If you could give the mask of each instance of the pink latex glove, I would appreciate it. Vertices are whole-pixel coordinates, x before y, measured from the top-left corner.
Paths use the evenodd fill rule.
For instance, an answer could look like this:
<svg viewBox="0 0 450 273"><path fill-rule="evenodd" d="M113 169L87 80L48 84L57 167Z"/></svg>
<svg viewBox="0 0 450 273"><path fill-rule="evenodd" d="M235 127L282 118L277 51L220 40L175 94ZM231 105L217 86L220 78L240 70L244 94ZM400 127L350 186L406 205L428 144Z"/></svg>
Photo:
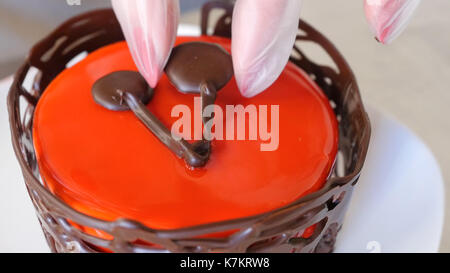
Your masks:
<svg viewBox="0 0 450 273"><path fill-rule="evenodd" d="M364 6L367 19L372 30L380 42L384 44L388 44L398 37L408 24L414 12L420 3L420 0L365 0L365 4Z"/></svg>
<svg viewBox="0 0 450 273"><path fill-rule="evenodd" d="M232 26L232 54L236 81L243 96L248 97L254 96L262 92L275 82L282 72L288 61L291 54L298 30L298 25L302 0L237 0L234 11Z"/></svg>
<svg viewBox="0 0 450 273"><path fill-rule="evenodd" d="M153 1L145 0L112 0L113 8L120 23L134 60L140 72L145 78L151 87L155 87L163 73L163 70L167 62L176 39L177 32L180 14L179 0L157 0Z"/></svg>
<svg viewBox="0 0 450 273"><path fill-rule="evenodd" d="M232 29L232 52L236 81L243 96L252 97L262 92L275 82L283 70L288 61L297 34L302 0L237 0L234 11ZM147 80L151 86L155 87L162 74L175 41L180 14L179 5L179 0L112 0L113 6L122 27L135 62L141 73ZM365 10L368 21L379 41L383 43L388 43L395 39L404 29L421 0L365 0Z"/></svg>

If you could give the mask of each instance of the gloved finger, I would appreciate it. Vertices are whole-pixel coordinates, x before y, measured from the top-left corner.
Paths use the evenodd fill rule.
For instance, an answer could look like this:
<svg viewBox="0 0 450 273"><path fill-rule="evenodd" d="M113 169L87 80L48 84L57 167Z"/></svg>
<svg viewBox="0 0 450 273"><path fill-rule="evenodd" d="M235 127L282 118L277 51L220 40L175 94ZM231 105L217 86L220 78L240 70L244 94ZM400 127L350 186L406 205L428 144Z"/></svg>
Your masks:
<svg viewBox="0 0 450 273"><path fill-rule="evenodd" d="M133 58L139 70L151 87L155 87L163 73L163 70L168 60L176 38L180 14L179 0L160 0L156 1L140 0L112 0L113 8L117 16L122 28Z"/></svg>
<svg viewBox="0 0 450 273"><path fill-rule="evenodd" d="M407 26L415 11L420 3L420 0L365 0L364 6L366 17L371 28L379 41L384 44L389 44L399 36Z"/></svg>
<svg viewBox="0 0 450 273"><path fill-rule="evenodd" d="M236 80L242 95L246 97L252 97L262 92L275 82L282 72L288 61L297 35L302 0L238 0L235 6L232 25L232 54Z"/></svg>

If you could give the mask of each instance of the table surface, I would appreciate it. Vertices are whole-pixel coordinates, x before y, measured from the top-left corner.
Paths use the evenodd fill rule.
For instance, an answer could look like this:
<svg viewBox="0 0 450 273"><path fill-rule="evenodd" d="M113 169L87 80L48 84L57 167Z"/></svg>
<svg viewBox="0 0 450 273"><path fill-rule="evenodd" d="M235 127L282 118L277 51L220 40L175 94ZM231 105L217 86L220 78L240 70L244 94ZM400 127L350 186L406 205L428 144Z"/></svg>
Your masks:
<svg viewBox="0 0 450 273"><path fill-rule="evenodd" d="M316 1L308 0L303 3L303 18L329 37L341 51L352 67L357 77L364 100L384 112L388 113L411 129L428 144L440 163L446 184L446 197L450 201L450 144L448 140L450 136L450 106L450 88L446 80L450 78L450 38L448 34L450 26L450 1L444 0L422 1L421 6L406 32L391 46L382 46L375 42L369 32L362 10L362 0L344 1ZM447 201L446 221L441 248L442 252L450 252L450 203ZM41 31L48 26L42 24L33 29L21 28L24 37L29 37L30 43L42 37ZM181 22L186 23L199 24L199 12L192 12L183 15ZM0 16L0 28L7 26L8 30L21 24L11 25L14 20L11 16ZM7 15L7 10L0 10L0 14ZM19 44L13 47L20 49Z"/></svg>

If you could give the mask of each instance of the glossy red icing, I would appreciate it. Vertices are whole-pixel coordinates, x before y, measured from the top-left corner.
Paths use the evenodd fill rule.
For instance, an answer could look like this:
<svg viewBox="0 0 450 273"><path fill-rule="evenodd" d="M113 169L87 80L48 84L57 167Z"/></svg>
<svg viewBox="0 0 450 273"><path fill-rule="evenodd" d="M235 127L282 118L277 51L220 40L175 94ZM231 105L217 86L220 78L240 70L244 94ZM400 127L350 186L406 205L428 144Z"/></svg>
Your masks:
<svg viewBox="0 0 450 273"><path fill-rule="evenodd" d="M131 112L114 112L105 109L95 103L91 95L91 87L96 80L111 72L121 70L137 70L125 43L121 42L98 50L73 67L62 72L49 86L40 100L35 112L33 137L41 173L48 187L58 196L76 209L87 214L107 220L126 218L137 220L153 228L167 229L183 227L254 215L278 208L320 188L326 180L336 156L338 135L336 118L324 94L300 69L290 63L276 83L265 92L253 98L245 98L240 95L234 79L219 93L216 104L223 107L231 104L280 105L280 144L278 150L271 152L260 152L261 141L212 141L212 157L205 168L191 170L152 135ZM177 118L171 117L172 106L184 103L192 108L194 95L180 94L164 75L155 91L155 95L148 108L169 127ZM177 43L198 40L218 43L230 51L230 40L214 37L179 37Z"/></svg>

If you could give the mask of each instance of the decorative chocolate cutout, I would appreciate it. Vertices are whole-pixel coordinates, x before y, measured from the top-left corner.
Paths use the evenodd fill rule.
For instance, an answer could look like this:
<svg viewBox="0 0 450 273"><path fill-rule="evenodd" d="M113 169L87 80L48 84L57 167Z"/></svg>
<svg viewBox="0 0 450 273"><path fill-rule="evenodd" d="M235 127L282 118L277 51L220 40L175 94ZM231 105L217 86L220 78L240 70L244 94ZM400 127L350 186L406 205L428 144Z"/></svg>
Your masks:
<svg viewBox="0 0 450 273"><path fill-rule="evenodd" d="M124 99L125 92L131 94L144 104L148 104L152 98L154 90L148 85L146 81L138 72L130 71L119 71L107 75L95 82L92 88L92 94L96 102L106 108L113 111L126 111L131 109Z"/></svg>
<svg viewBox="0 0 450 273"><path fill-rule="evenodd" d="M188 42L180 45L174 48L170 59L165 69L167 76L174 86L182 93L200 93L202 98L202 113L207 106L214 104L218 91L224 87L230 80L234 73L232 59L229 53L219 45L210 43L200 42ZM212 117L202 119L204 123L210 120ZM209 133L210 128L207 128Z"/></svg>
<svg viewBox="0 0 450 273"><path fill-rule="evenodd" d="M34 46L23 65L17 72L8 97L8 109L10 117L13 147L24 175L25 182L40 219L44 219L42 227L52 252L74 251L73 244L67 244L68 240L75 242L77 252L102 252L105 248L115 252L188 252L194 250L200 252L242 252L246 251L271 252L295 251L300 252L333 252L334 240L340 227L355 184L358 179L365 160L370 138L370 124L359 94L358 85L349 66L330 41L304 21L300 21L299 29L306 34L298 36L296 40L306 40L324 47L339 67L340 73L336 74L334 70L316 64L308 58L296 46L295 50L304 58L293 58L294 63L307 72L316 76L318 84L337 105L336 113L342 115L341 132L349 132L341 135L340 151L348 155L340 163L346 166L346 177L331 177L319 192L306 196L282 208L249 218L243 218L197 226L186 229L164 230L149 229L139 223L125 219L114 221L107 221L80 213L50 193L38 178L39 170L31 140L33 111L25 111L25 118L20 114L22 109L33 109L48 85L57 75L65 69L65 64L74 56L85 51L91 52L106 45L124 40L122 32L112 10L100 10L78 16L68 21L38 44ZM325 232L315 239L304 240L295 249L289 248L285 240L272 240L268 244L264 237L268 232L277 238L289 238L298 231L303 231L309 224L303 221L293 227L292 222L294 215L298 220L310 216L313 208L322 208L326 199L323 195L331 196L338 195L342 192L347 192L342 203L335 210L311 215L319 219L328 218L324 228ZM212 27L215 35L230 38L231 29L224 19L231 18L233 5L220 1L206 3L202 11L202 34L207 35L206 30ZM67 219L113 236L114 241L105 241L93 236L87 236L80 230L66 224ZM22 87L30 67L40 68L42 77L34 77L33 92ZM54 45L58 38L68 36L68 43L63 43L49 61L44 63L40 60ZM225 236L218 241L201 235L231 230L237 230L232 236ZM208 24L208 19L214 10L219 9L226 12L218 24ZM83 38L83 42L77 47L72 47L68 54L61 55L62 49L70 47L69 42ZM133 242L138 238L158 246L145 248ZM31 105L18 103L23 96L27 99ZM331 85L325 84L324 77L328 77L333 80ZM258 234L247 231L253 229L259 230ZM278 219L274 229L274 215ZM97 36L91 34L103 31Z"/></svg>
<svg viewBox="0 0 450 273"><path fill-rule="evenodd" d="M92 94L96 102L100 105L112 111L120 111L131 110L148 129L165 145L175 154L179 157L184 159L189 166L194 167L201 167L207 164L210 153L210 144L203 141L197 143L191 144L184 140L175 140L172 136L170 131L161 123L159 119L150 112L145 105L149 102L153 94L153 89L150 88L145 80L140 73L132 71L118 71L107 75L94 83L92 90Z"/></svg>
<svg viewBox="0 0 450 273"><path fill-rule="evenodd" d="M178 140L174 139L169 130L144 106L149 103L153 95L154 90L150 88L146 81L139 72L131 71L118 71L105 76L95 82L92 88L92 94L95 101L100 105L112 111L122 111L131 110L152 133L177 156L184 159L190 167L203 167L209 159L211 148L210 142L205 140L191 144L184 139ZM178 90L184 93L200 93L202 98L202 114L206 107L215 103L217 92L225 86L233 76L233 66L231 56L219 45L201 42L193 42L183 44L174 48L170 59L166 67L166 72L170 80ZM203 118L204 125L214 117ZM211 128L207 125L206 134L211 135Z"/></svg>
<svg viewBox="0 0 450 273"><path fill-rule="evenodd" d="M173 49L171 56L165 69L166 73L170 80L180 92L187 93L200 93L203 84L210 84L213 89L220 90L225 86L233 76L233 66L231 57L229 53L219 45L205 42L190 42L179 45Z"/></svg>

